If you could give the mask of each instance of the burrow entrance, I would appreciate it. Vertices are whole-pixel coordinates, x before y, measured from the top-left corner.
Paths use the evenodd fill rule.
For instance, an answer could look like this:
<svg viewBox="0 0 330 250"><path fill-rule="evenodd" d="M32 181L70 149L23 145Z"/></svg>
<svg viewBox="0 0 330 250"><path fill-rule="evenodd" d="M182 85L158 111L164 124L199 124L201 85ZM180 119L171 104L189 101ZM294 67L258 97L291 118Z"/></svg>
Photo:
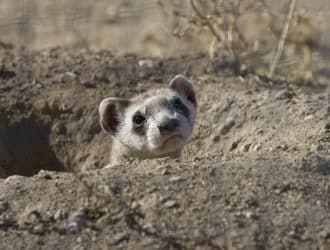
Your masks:
<svg viewBox="0 0 330 250"><path fill-rule="evenodd" d="M5 178L12 175L16 175L31 176L37 173L42 169L56 171L65 171L64 167L49 144L49 128L41 122L36 119L30 118L14 122L10 122L6 118L0 120L0 177Z"/></svg>

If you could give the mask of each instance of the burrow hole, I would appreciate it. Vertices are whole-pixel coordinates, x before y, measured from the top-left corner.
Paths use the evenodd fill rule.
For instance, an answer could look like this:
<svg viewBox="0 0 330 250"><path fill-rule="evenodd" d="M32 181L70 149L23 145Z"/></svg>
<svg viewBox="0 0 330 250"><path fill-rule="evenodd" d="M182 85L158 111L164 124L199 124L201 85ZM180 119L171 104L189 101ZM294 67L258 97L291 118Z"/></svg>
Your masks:
<svg viewBox="0 0 330 250"><path fill-rule="evenodd" d="M5 120L0 121L0 177L5 178L12 175L32 176L40 171L41 169L55 171L64 171L64 167L49 144L49 128L41 122L35 119L29 118L14 122L9 122Z"/></svg>

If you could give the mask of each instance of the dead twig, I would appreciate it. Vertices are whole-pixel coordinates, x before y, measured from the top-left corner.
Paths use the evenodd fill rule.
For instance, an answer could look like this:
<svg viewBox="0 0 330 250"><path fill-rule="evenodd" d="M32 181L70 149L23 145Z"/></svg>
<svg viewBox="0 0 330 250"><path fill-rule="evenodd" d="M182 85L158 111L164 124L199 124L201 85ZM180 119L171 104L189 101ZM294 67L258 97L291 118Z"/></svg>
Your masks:
<svg viewBox="0 0 330 250"><path fill-rule="evenodd" d="M195 4L194 0L190 0L190 3L192 8L194 12L197 16L199 18L203 21L203 25L204 24L208 27L211 32L216 38L218 42L221 42L225 40L225 36L223 33L219 34L216 29L213 25L211 21L211 17L209 16L205 17L197 7Z"/></svg>
<svg viewBox="0 0 330 250"><path fill-rule="evenodd" d="M283 52L284 47L287 35L295 12L297 1L298 0L291 0L290 7L286 21L283 27L282 32L278 45L277 51L273 61L271 65L270 70L268 76L268 77L270 80L273 76L278 63Z"/></svg>

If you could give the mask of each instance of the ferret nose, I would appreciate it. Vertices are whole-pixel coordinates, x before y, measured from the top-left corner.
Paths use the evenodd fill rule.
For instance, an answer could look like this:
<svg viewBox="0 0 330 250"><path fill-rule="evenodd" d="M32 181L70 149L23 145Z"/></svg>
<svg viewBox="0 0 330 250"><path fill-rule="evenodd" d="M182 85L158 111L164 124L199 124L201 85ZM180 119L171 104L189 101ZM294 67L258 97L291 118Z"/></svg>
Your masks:
<svg viewBox="0 0 330 250"><path fill-rule="evenodd" d="M176 119L169 119L161 123L158 127L159 130L162 135L169 134L173 132L177 129L179 125L179 121Z"/></svg>

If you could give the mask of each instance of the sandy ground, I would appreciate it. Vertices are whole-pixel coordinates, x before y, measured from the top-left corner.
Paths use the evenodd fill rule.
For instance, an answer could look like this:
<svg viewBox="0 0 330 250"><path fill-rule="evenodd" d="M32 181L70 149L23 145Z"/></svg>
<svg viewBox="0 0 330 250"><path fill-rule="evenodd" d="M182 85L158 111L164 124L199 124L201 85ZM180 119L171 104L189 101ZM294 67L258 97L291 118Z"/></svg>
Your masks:
<svg viewBox="0 0 330 250"><path fill-rule="evenodd" d="M0 160L1 164L0 195L0 249L255 249L329 249L330 241L330 122L329 87L312 88L293 85L286 82L276 83L267 82L254 75L237 75L231 62L222 57L211 61L205 55L185 56L174 59L151 59L141 67L142 58L132 55L117 57L107 51L93 52L87 50L75 51L58 48L37 52L19 52L1 49L2 67L0 73ZM111 169L101 169L108 162L111 140L99 127L97 113L98 103L106 96L131 96L151 88L164 87L176 73L184 73L192 79L197 92L199 110L196 128L180 163L166 159L135 162Z"/></svg>

